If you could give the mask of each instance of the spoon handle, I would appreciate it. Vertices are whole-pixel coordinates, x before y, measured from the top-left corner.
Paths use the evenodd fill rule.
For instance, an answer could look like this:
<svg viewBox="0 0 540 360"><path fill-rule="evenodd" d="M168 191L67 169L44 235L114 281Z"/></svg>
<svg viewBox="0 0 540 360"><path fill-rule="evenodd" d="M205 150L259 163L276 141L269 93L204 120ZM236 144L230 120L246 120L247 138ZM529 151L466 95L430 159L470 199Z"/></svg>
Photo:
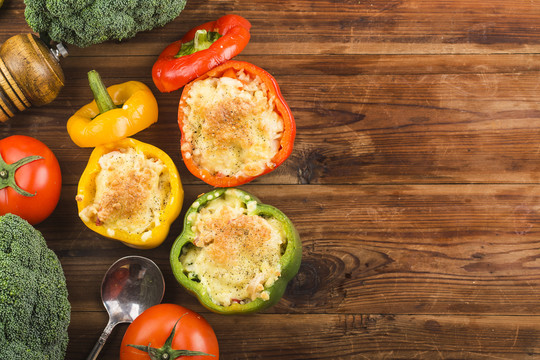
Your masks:
<svg viewBox="0 0 540 360"><path fill-rule="evenodd" d="M103 331L100 337L94 346L91 352L87 358L87 360L95 360L101 351L104 346L107 339L111 333L113 329L116 324L109 321L107 325Z"/></svg>

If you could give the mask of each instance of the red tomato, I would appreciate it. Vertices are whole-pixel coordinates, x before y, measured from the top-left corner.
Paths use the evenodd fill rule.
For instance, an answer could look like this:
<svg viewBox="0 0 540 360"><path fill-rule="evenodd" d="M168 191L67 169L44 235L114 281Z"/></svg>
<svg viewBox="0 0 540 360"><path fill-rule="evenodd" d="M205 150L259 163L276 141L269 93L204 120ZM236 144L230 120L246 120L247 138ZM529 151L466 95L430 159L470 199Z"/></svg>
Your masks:
<svg viewBox="0 0 540 360"><path fill-rule="evenodd" d="M46 219L54 210L59 200L61 188L61 170L57 159L51 150L42 142L32 137L20 135L15 135L0 140L0 155L4 162L0 161L0 215L11 213L18 215L34 225ZM34 155L43 157L20 166L16 169L11 165L22 159ZM16 190L17 186L28 194L24 195Z"/></svg>
<svg viewBox="0 0 540 360"><path fill-rule="evenodd" d="M177 321L176 331L172 343L172 350L183 350L200 351L215 356L183 356L178 359L193 360L202 360L219 359L219 349L217 339L211 326L201 315L181 306L173 304L160 304L147 309L130 324L122 340L120 352L120 360L151 360L150 356L142 350L135 349L127 344L146 346L150 343L153 348L161 348L171 333L174 326Z"/></svg>

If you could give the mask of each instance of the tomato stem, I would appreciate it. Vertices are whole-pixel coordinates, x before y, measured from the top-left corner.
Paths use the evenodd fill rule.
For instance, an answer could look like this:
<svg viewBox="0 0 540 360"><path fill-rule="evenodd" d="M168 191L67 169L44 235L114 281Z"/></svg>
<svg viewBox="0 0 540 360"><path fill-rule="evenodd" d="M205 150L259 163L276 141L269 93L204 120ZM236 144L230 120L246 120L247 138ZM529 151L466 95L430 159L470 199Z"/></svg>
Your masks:
<svg viewBox="0 0 540 360"><path fill-rule="evenodd" d="M20 188L16 182L15 177L15 172L21 167L29 163L44 158L36 155L26 157L19 160L12 164L7 164L4 160L0 153L0 189L3 189L9 186L19 194L28 197L32 197L36 195L36 193L32 194Z"/></svg>
<svg viewBox="0 0 540 360"><path fill-rule="evenodd" d="M164 345L160 348L154 348L149 345L145 346L141 345L134 345L130 344L126 345L148 353L151 360L163 360L176 359L182 356L210 356L214 357L215 355L210 354L198 351L182 350L178 350L172 349L172 342L175 335L176 327L178 323L187 313L178 319L173 327L171 332Z"/></svg>

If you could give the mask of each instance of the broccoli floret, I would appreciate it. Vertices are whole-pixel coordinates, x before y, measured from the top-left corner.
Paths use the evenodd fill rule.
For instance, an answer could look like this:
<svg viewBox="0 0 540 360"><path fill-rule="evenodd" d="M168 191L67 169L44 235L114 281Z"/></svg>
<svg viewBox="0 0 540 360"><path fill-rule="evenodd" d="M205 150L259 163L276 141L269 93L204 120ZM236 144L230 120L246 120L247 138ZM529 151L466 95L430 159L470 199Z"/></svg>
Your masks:
<svg viewBox="0 0 540 360"><path fill-rule="evenodd" d="M150 30L156 27L163 26L178 16L185 6L187 0L25 0L26 7L25 12L26 21L33 30L39 33L46 33L52 40L84 47L110 40L116 40L121 41L134 37L138 32Z"/></svg>
<svg viewBox="0 0 540 360"><path fill-rule="evenodd" d="M60 360L64 358L68 342L68 329L71 307L69 303L65 277L61 264L53 251L49 249L41 233L32 227L28 222L13 214L0 215L0 359L19 360Z"/></svg>

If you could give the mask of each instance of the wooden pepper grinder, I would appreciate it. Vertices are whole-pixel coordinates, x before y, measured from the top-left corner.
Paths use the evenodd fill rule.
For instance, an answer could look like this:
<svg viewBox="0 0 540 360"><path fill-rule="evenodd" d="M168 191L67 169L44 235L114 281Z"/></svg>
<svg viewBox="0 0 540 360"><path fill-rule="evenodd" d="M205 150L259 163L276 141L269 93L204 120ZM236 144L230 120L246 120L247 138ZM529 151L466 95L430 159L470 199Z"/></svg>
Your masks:
<svg viewBox="0 0 540 360"><path fill-rule="evenodd" d="M67 50L59 43L56 49L51 49L38 37L31 34L18 34L5 41L0 48L0 122L4 122L15 115L16 113L32 106L41 106L52 102L57 96L63 86L65 81L63 72L59 62L60 57L67 57Z"/></svg>

